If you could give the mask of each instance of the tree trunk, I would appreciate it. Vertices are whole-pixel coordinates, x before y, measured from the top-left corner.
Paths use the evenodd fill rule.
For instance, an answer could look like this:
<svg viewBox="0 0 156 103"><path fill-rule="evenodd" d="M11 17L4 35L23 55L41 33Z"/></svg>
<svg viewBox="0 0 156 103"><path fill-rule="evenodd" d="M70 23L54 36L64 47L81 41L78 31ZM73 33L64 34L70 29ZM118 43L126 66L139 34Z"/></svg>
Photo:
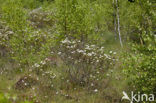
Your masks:
<svg viewBox="0 0 156 103"><path fill-rule="evenodd" d="M116 5L117 11L116 12L117 20L118 28L118 32L120 43L121 47L123 47L122 38L121 39L120 26L120 22L119 11L118 0L116 0Z"/></svg>

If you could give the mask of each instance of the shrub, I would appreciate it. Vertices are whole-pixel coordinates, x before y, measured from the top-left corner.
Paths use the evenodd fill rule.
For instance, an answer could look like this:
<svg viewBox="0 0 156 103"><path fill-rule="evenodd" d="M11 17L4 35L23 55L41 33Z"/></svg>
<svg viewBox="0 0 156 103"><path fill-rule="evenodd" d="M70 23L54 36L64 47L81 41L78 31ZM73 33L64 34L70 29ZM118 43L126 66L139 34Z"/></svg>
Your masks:
<svg viewBox="0 0 156 103"><path fill-rule="evenodd" d="M7 98L8 97L5 97L1 92L0 97L0 103L12 103L10 102L9 101Z"/></svg>
<svg viewBox="0 0 156 103"><path fill-rule="evenodd" d="M128 59L123 60L125 61L124 69L125 67L124 71L131 80L131 85L136 89L134 90L139 91L145 93L152 93L156 94L155 89L156 91L156 64L155 66L156 60L156 47L151 45L152 46L136 46L136 45L132 48L134 48L133 53L128 54L127 52L126 57Z"/></svg>
<svg viewBox="0 0 156 103"><path fill-rule="evenodd" d="M53 44L52 36L47 32L42 32L41 30L37 30L33 28L30 24L30 22L28 19L28 13L24 8L22 2L19 0L12 0L14 1L9 0L3 4L2 9L2 15L3 13L2 19L6 24L11 31L13 31L13 35L11 35L7 42L7 45L10 50L10 56L15 60L21 64L25 64L30 65L36 62L45 56L41 54L44 52L44 54L48 55L50 53L48 53L50 49L49 47ZM2 40L3 44L5 43ZM37 55L41 55L42 56L37 56ZM3 39L5 39L4 36ZM42 21L37 21L40 22Z"/></svg>
<svg viewBox="0 0 156 103"><path fill-rule="evenodd" d="M110 51L108 54L105 50L104 47L100 47L96 45L86 44L84 44L78 40L70 40L67 38L62 41L59 48L61 48L57 53L68 67L67 72L68 70L70 80L74 83L74 82L80 84L87 84L97 80L104 79L102 76L104 76L106 72L110 69L112 69L116 61L116 60L115 56L116 52Z"/></svg>

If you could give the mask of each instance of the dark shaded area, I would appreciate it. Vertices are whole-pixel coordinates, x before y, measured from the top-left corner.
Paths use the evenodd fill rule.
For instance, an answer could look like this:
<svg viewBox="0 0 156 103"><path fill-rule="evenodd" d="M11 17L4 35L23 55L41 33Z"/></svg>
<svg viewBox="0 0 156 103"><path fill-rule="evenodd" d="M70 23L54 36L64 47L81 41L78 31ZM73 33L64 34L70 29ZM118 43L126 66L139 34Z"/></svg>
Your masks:
<svg viewBox="0 0 156 103"><path fill-rule="evenodd" d="M127 0L130 2L135 2L135 0Z"/></svg>

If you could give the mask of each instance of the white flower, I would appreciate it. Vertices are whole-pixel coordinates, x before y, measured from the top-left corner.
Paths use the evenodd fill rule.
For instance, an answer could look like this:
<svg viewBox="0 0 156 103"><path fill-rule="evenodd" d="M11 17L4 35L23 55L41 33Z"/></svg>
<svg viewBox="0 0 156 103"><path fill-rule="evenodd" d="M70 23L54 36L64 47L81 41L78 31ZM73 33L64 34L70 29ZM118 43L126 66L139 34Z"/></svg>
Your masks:
<svg viewBox="0 0 156 103"><path fill-rule="evenodd" d="M103 55L107 58L108 58L110 57L106 54Z"/></svg>
<svg viewBox="0 0 156 103"><path fill-rule="evenodd" d="M43 65L47 63L45 61L41 61L41 65L42 63Z"/></svg>
<svg viewBox="0 0 156 103"><path fill-rule="evenodd" d="M24 77L24 79L27 79L27 77Z"/></svg>
<svg viewBox="0 0 156 103"><path fill-rule="evenodd" d="M85 49L90 50L91 49L87 44Z"/></svg>
<svg viewBox="0 0 156 103"><path fill-rule="evenodd" d="M58 52L58 55L62 54L60 53L62 52Z"/></svg>
<svg viewBox="0 0 156 103"><path fill-rule="evenodd" d="M95 89L94 92L98 92L98 89Z"/></svg>
<svg viewBox="0 0 156 103"><path fill-rule="evenodd" d="M78 54L79 53L83 53L85 51L77 49Z"/></svg>
<svg viewBox="0 0 156 103"><path fill-rule="evenodd" d="M45 58L45 61L50 61L50 58Z"/></svg>
<svg viewBox="0 0 156 103"><path fill-rule="evenodd" d="M21 81L24 83L24 80Z"/></svg>
<svg viewBox="0 0 156 103"><path fill-rule="evenodd" d="M56 77L55 73L54 76L52 78L54 79Z"/></svg>
<svg viewBox="0 0 156 103"><path fill-rule="evenodd" d="M111 50L109 53L113 53Z"/></svg>
<svg viewBox="0 0 156 103"><path fill-rule="evenodd" d="M74 51L71 52L72 54L76 52Z"/></svg>
<svg viewBox="0 0 156 103"><path fill-rule="evenodd" d="M90 52L94 55L96 55L96 53L94 52Z"/></svg>
<svg viewBox="0 0 156 103"><path fill-rule="evenodd" d="M99 58L103 58L103 56L101 54Z"/></svg>
<svg viewBox="0 0 156 103"><path fill-rule="evenodd" d="M57 90L56 95L59 93Z"/></svg>
<svg viewBox="0 0 156 103"><path fill-rule="evenodd" d="M91 56L92 56L92 53L89 53L86 55Z"/></svg>
<svg viewBox="0 0 156 103"><path fill-rule="evenodd" d="M72 46L75 48L76 46L76 44Z"/></svg>
<svg viewBox="0 0 156 103"><path fill-rule="evenodd" d="M85 51L81 50L80 49L79 53L83 53Z"/></svg>
<svg viewBox="0 0 156 103"><path fill-rule="evenodd" d="M95 45L91 45L91 47L95 47Z"/></svg>
<svg viewBox="0 0 156 103"><path fill-rule="evenodd" d="M77 42L73 41L72 44L73 42L73 44Z"/></svg>
<svg viewBox="0 0 156 103"><path fill-rule="evenodd" d="M112 53L115 55L116 53L117 52Z"/></svg>
<svg viewBox="0 0 156 103"><path fill-rule="evenodd" d="M72 46L69 48L74 48L74 46Z"/></svg>
<svg viewBox="0 0 156 103"><path fill-rule="evenodd" d="M39 67L40 65L36 63L35 64L34 66L36 67Z"/></svg>
<svg viewBox="0 0 156 103"><path fill-rule="evenodd" d="M110 70L111 73L113 73L113 70Z"/></svg>
<svg viewBox="0 0 156 103"><path fill-rule="evenodd" d="M23 85L27 86L29 84L26 83Z"/></svg>
<svg viewBox="0 0 156 103"><path fill-rule="evenodd" d="M67 48L70 48L70 46L67 46Z"/></svg>
<svg viewBox="0 0 156 103"><path fill-rule="evenodd" d="M113 59L111 60L116 61L116 59Z"/></svg>
<svg viewBox="0 0 156 103"><path fill-rule="evenodd" d="M106 75L109 76L111 75L107 73Z"/></svg>
<svg viewBox="0 0 156 103"><path fill-rule="evenodd" d="M63 43L71 43L68 39L67 37L65 40L61 41Z"/></svg>

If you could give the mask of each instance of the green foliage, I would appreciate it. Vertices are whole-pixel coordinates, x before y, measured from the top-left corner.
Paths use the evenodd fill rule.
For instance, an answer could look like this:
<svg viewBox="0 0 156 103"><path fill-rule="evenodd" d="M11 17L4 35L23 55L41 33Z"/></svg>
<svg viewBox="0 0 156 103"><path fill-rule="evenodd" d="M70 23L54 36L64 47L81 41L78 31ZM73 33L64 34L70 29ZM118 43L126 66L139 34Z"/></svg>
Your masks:
<svg viewBox="0 0 156 103"><path fill-rule="evenodd" d="M69 37L70 35L70 38L76 38L84 42L86 39L87 41L87 37L91 32L92 28L91 21L89 16L90 16L89 12L90 6L87 1L80 0L78 1L74 0L76 1L70 0L58 0L56 3L57 7L57 11L58 25L57 25L59 29L60 35L60 36L64 36Z"/></svg>
<svg viewBox="0 0 156 103"><path fill-rule="evenodd" d="M125 53L127 54L125 58L127 58L125 61L126 66L125 64L124 70L128 76L132 79L131 82L132 85L135 86L136 89L134 90L139 91L146 93L155 93L156 87L155 89L156 83L156 75L155 71L156 65L155 66L156 60L156 48L155 43L156 45L156 39L153 32L151 31L154 31L152 27L154 27L154 25L156 25L151 22L156 20L152 17L154 16L153 12L153 8L149 7L152 5L149 1L145 2L141 2L137 1L139 2L138 5L143 9L141 10L144 16L138 18L139 21L140 19L140 22L134 22L137 23L136 28L141 32L137 32L140 37L140 41L142 45L134 44L133 45L131 49L133 51L130 53Z"/></svg>
<svg viewBox="0 0 156 103"><path fill-rule="evenodd" d="M20 0L9 0L7 1L3 4L1 8L2 8L2 14L3 12L2 18L3 22L4 20L10 28L15 31L19 31L25 29L25 28L27 25L26 19L27 21L26 11L22 8L22 4L21 4Z"/></svg>
<svg viewBox="0 0 156 103"><path fill-rule="evenodd" d="M23 7L27 9L34 9L40 6L41 6L41 2L38 0L21 0Z"/></svg>
<svg viewBox="0 0 156 103"><path fill-rule="evenodd" d="M47 34L48 33L44 33L44 34L39 31L34 30L32 26L31 28L30 22L28 20L28 16L27 12L23 7L23 2L22 2L19 0L14 0L12 1L8 0L2 7L2 15L3 13L2 19L9 27L13 32L13 34L9 39L7 42L7 46L9 46L12 58L23 64L31 64L39 59L37 56L38 54L38 52L49 51L47 50L51 48L47 48L47 46L51 45L52 41L50 36L50 39ZM49 53L44 53L47 54ZM46 35L48 36L45 36ZM46 39L47 38L49 39Z"/></svg>
<svg viewBox="0 0 156 103"><path fill-rule="evenodd" d="M23 101L25 102L20 102L23 103L34 103L29 101Z"/></svg>
<svg viewBox="0 0 156 103"><path fill-rule="evenodd" d="M156 65L155 66L156 60L156 47L154 45L144 46L135 46L137 45L133 46L133 51L134 53L129 54L128 52L126 56L127 57L124 57L128 59L125 59L124 71L126 74L131 80L131 85L134 86L135 90L138 91L145 93L155 93L156 87L155 89L156 83L156 69L155 71Z"/></svg>
<svg viewBox="0 0 156 103"><path fill-rule="evenodd" d="M61 39L63 36L70 38L75 38L80 40L84 42L86 41L89 42L89 40L96 41L96 44L99 39L102 43L104 36L107 35L103 33L107 33L110 29L111 32L112 30L111 26L113 26L113 19L112 14L113 16L113 10L112 6L111 1L99 1L101 0L94 1L86 0L88 1L80 0L74 0L76 1L70 0L58 0L56 1L57 9L57 15L56 13L57 21L57 29L60 34ZM106 8L110 8L109 10ZM107 25L108 24L110 25Z"/></svg>
<svg viewBox="0 0 156 103"><path fill-rule="evenodd" d="M0 103L10 103L12 102L8 102L10 101L2 94L0 94Z"/></svg>

